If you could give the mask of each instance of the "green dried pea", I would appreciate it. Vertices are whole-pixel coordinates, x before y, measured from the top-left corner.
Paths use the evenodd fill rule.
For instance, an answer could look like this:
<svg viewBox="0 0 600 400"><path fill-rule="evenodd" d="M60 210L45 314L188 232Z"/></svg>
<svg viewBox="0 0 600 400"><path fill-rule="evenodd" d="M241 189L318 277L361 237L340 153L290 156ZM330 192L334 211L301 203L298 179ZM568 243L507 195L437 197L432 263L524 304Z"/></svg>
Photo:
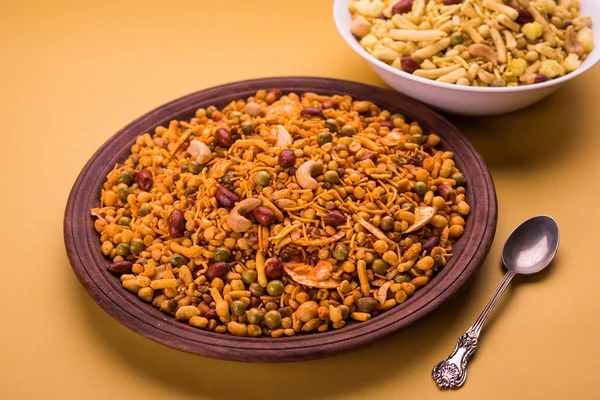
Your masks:
<svg viewBox="0 0 600 400"><path fill-rule="evenodd" d="M419 145L423 145L426 141L427 139L427 137L421 134L414 134L410 137L409 141L410 143L414 143Z"/></svg>
<svg viewBox="0 0 600 400"><path fill-rule="evenodd" d="M253 283L251 283L249 289L252 295L258 297L264 295L265 291L265 288L264 288L259 284L255 282Z"/></svg>
<svg viewBox="0 0 600 400"><path fill-rule="evenodd" d="M323 132L318 135L317 140L318 144L320 147L326 144L327 143L331 143L333 140L333 136L331 132Z"/></svg>
<svg viewBox="0 0 600 400"><path fill-rule="evenodd" d="M452 174L451 178L456 181L456 186L464 186L466 182L465 178L463 174L459 172Z"/></svg>
<svg viewBox="0 0 600 400"><path fill-rule="evenodd" d="M125 226L129 226L129 225L131 222L131 218L129 217L124 216L120 218L119 219L117 222L118 225Z"/></svg>
<svg viewBox="0 0 600 400"><path fill-rule="evenodd" d="M276 329L280 326L281 322L281 316L278 311L274 310L272 310L267 312L264 316L264 324L270 329Z"/></svg>
<svg viewBox="0 0 600 400"><path fill-rule="evenodd" d="M356 133L356 128L353 127L355 126L349 125L343 125L339 132L341 136L348 137L354 136Z"/></svg>
<svg viewBox="0 0 600 400"><path fill-rule="evenodd" d="M258 308L252 308L246 313L246 317L251 324L260 325L262 322L265 314L264 311Z"/></svg>
<svg viewBox="0 0 600 400"><path fill-rule="evenodd" d="M267 293L272 296L277 296L282 294L284 290L284 286L282 282L278 280L271 280L267 285Z"/></svg>
<svg viewBox="0 0 600 400"><path fill-rule="evenodd" d="M334 184L339 182L339 176L337 172L332 170L330 170L324 173L324 179L326 182Z"/></svg>
<svg viewBox="0 0 600 400"><path fill-rule="evenodd" d="M252 120L247 120L243 122L242 122L241 126L243 133L247 135L251 134L254 130L254 124Z"/></svg>
<svg viewBox="0 0 600 400"><path fill-rule="evenodd" d="M407 202L402 204L401 209L405 211L414 212L415 208L414 204L410 202Z"/></svg>
<svg viewBox="0 0 600 400"><path fill-rule="evenodd" d="M463 33L461 32L455 32L450 36L451 44L452 45L456 45L460 44L464 41L465 37Z"/></svg>
<svg viewBox="0 0 600 400"><path fill-rule="evenodd" d="M330 132L334 133L338 131L338 127L337 122L335 119L331 118L324 120L324 127L328 129L329 129Z"/></svg>
<svg viewBox="0 0 600 400"><path fill-rule="evenodd" d="M116 251L117 255L121 256L125 258L129 256L130 254L130 245L126 243L121 243L116 247Z"/></svg>
<svg viewBox="0 0 600 400"><path fill-rule="evenodd" d="M240 316L244 314L246 310L246 304L240 300L236 300L231 303L230 310L231 308L231 313L236 316Z"/></svg>
<svg viewBox="0 0 600 400"><path fill-rule="evenodd" d="M347 248L344 244L337 244L334 249L332 253L333 257L337 260L339 261L343 261L347 259L349 252Z"/></svg>
<svg viewBox="0 0 600 400"><path fill-rule="evenodd" d="M211 118L213 112L218 111L217 107L213 106L215 105L210 105L212 106L207 107L206 112L206 116L209 118Z"/></svg>
<svg viewBox="0 0 600 400"><path fill-rule="evenodd" d="M178 253L175 253L171 258L171 263L173 266L174 267L180 267L185 264L187 263L187 259L182 255Z"/></svg>
<svg viewBox="0 0 600 400"><path fill-rule="evenodd" d="M424 195L427 193L428 189L428 187L426 183L419 181L415 183L413 189L416 193L420 195Z"/></svg>
<svg viewBox="0 0 600 400"><path fill-rule="evenodd" d="M116 181L117 184L122 184L122 183L128 186L132 184L133 178L130 172L126 170L122 170L119 174L119 175Z"/></svg>
<svg viewBox="0 0 600 400"><path fill-rule="evenodd" d="M199 174L202 170L202 165L201 165L194 161L191 161L188 165L188 171L192 173L193 174Z"/></svg>
<svg viewBox="0 0 600 400"><path fill-rule="evenodd" d="M128 202L127 201L127 197L129 196L130 192L128 187L124 185L118 189L118 195L120 200L124 203Z"/></svg>
<svg viewBox="0 0 600 400"><path fill-rule="evenodd" d="M382 259L375 259L372 264L371 267L375 273L382 275L386 273L388 266L388 264Z"/></svg>
<svg viewBox="0 0 600 400"><path fill-rule="evenodd" d="M393 279L395 283L399 283L410 282L411 278L408 276L404 274L398 274Z"/></svg>
<svg viewBox="0 0 600 400"><path fill-rule="evenodd" d="M135 255L139 255L144 248L143 240L140 238L133 238L130 245L130 250L131 254Z"/></svg>
<svg viewBox="0 0 600 400"><path fill-rule="evenodd" d="M226 261L231 257L231 252L228 247L222 246L217 248L216 248L213 255L213 260L217 262Z"/></svg>
<svg viewBox="0 0 600 400"><path fill-rule="evenodd" d="M241 275L242 281L244 284L249 285L257 281L257 277L258 275L256 271L254 270L244 270Z"/></svg>
<svg viewBox="0 0 600 400"><path fill-rule="evenodd" d="M256 183L262 186L268 186L271 179L271 175L268 172L264 171L259 171L256 176L256 180L255 178Z"/></svg>

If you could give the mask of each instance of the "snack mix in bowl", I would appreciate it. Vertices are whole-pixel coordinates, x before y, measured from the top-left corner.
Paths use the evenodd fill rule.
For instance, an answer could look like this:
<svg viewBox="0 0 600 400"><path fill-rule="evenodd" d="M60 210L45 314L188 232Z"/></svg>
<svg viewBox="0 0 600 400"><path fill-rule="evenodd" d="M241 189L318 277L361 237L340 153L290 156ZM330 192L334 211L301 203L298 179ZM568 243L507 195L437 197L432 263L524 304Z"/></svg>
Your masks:
<svg viewBox="0 0 600 400"><path fill-rule="evenodd" d="M577 69L594 47L591 17L579 14L579 0L506 0L409 0L391 1L369 0L353 0L350 4L352 19L351 32L372 56L392 66L415 76L447 83L468 86L501 87L540 83L563 76Z"/></svg>
<svg viewBox="0 0 600 400"><path fill-rule="evenodd" d="M99 207L92 210L103 254L112 260L107 270L119 276L123 287L164 312L201 329L241 336L290 336L300 332L321 332L344 327L348 320L363 321L406 301L448 263L455 241L462 236L470 207L465 198L465 178L455 165L452 152L439 150L440 137L370 102L356 100L344 95L323 96L312 93L282 95L281 90L261 91L246 100L233 101L221 110L213 106L198 109L191 121L173 121L137 138L125 163L114 166L103 185Z"/></svg>

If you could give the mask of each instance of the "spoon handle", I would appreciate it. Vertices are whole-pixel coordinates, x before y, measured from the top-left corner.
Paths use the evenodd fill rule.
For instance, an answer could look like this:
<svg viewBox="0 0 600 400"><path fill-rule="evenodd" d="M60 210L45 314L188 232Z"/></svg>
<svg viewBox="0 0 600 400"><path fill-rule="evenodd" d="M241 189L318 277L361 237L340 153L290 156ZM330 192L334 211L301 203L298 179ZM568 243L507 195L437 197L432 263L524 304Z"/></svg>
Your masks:
<svg viewBox="0 0 600 400"><path fill-rule="evenodd" d="M440 388L458 388L462 386L466 380L467 372L466 366L468 361L475 351L477 347L480 333L484 324L495 305L512 279L517 274L509 270L504 276L501 282L488 302L485 307L476 320L458 340L454 350L446 359L438 363L432 370L432 377Z"/></svg>

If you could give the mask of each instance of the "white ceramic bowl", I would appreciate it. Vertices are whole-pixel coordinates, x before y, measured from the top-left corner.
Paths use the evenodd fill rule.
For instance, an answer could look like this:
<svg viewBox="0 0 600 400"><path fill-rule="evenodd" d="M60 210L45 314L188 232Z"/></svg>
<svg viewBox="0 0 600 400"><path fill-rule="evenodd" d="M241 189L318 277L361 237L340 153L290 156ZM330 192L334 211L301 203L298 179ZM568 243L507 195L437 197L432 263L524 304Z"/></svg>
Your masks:
<svg viewBox="0 0 600 400"><path fill-rule="evenodd" d="M350 32L351 16L348 10L350 0L335 0L333 10L336 25L341 35L351 48L368 61L377 74L390 86L396 90L442 111L455 114L466 115L492 115L505 113L524 108L548 96L566 82L582 74L593 67L600 59L600 0L581 0L581 14L592 16L595 48L577 70L562 77L539 84L514 87L493 88L489 87L470 87L443 83L414 76L394 68L370 55Z"/></svg>

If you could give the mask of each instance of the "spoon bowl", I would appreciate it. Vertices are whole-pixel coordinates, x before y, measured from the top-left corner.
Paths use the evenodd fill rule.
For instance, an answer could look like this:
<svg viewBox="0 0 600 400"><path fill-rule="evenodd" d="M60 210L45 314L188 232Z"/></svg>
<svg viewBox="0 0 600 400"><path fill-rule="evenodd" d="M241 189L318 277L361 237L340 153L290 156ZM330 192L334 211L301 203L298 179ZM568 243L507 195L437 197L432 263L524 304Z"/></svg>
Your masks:
<svg viewBox="0 0 600 400"><path fill-rule="evenodd" d="M559 245L559 229L557 223L552 217L545 215L540 215L525 221L516 228L509 236L505 243L502 253L502 260L505 266L510 270L518 274L532 274L540 271L546 267L555 256Z"/></svg>

